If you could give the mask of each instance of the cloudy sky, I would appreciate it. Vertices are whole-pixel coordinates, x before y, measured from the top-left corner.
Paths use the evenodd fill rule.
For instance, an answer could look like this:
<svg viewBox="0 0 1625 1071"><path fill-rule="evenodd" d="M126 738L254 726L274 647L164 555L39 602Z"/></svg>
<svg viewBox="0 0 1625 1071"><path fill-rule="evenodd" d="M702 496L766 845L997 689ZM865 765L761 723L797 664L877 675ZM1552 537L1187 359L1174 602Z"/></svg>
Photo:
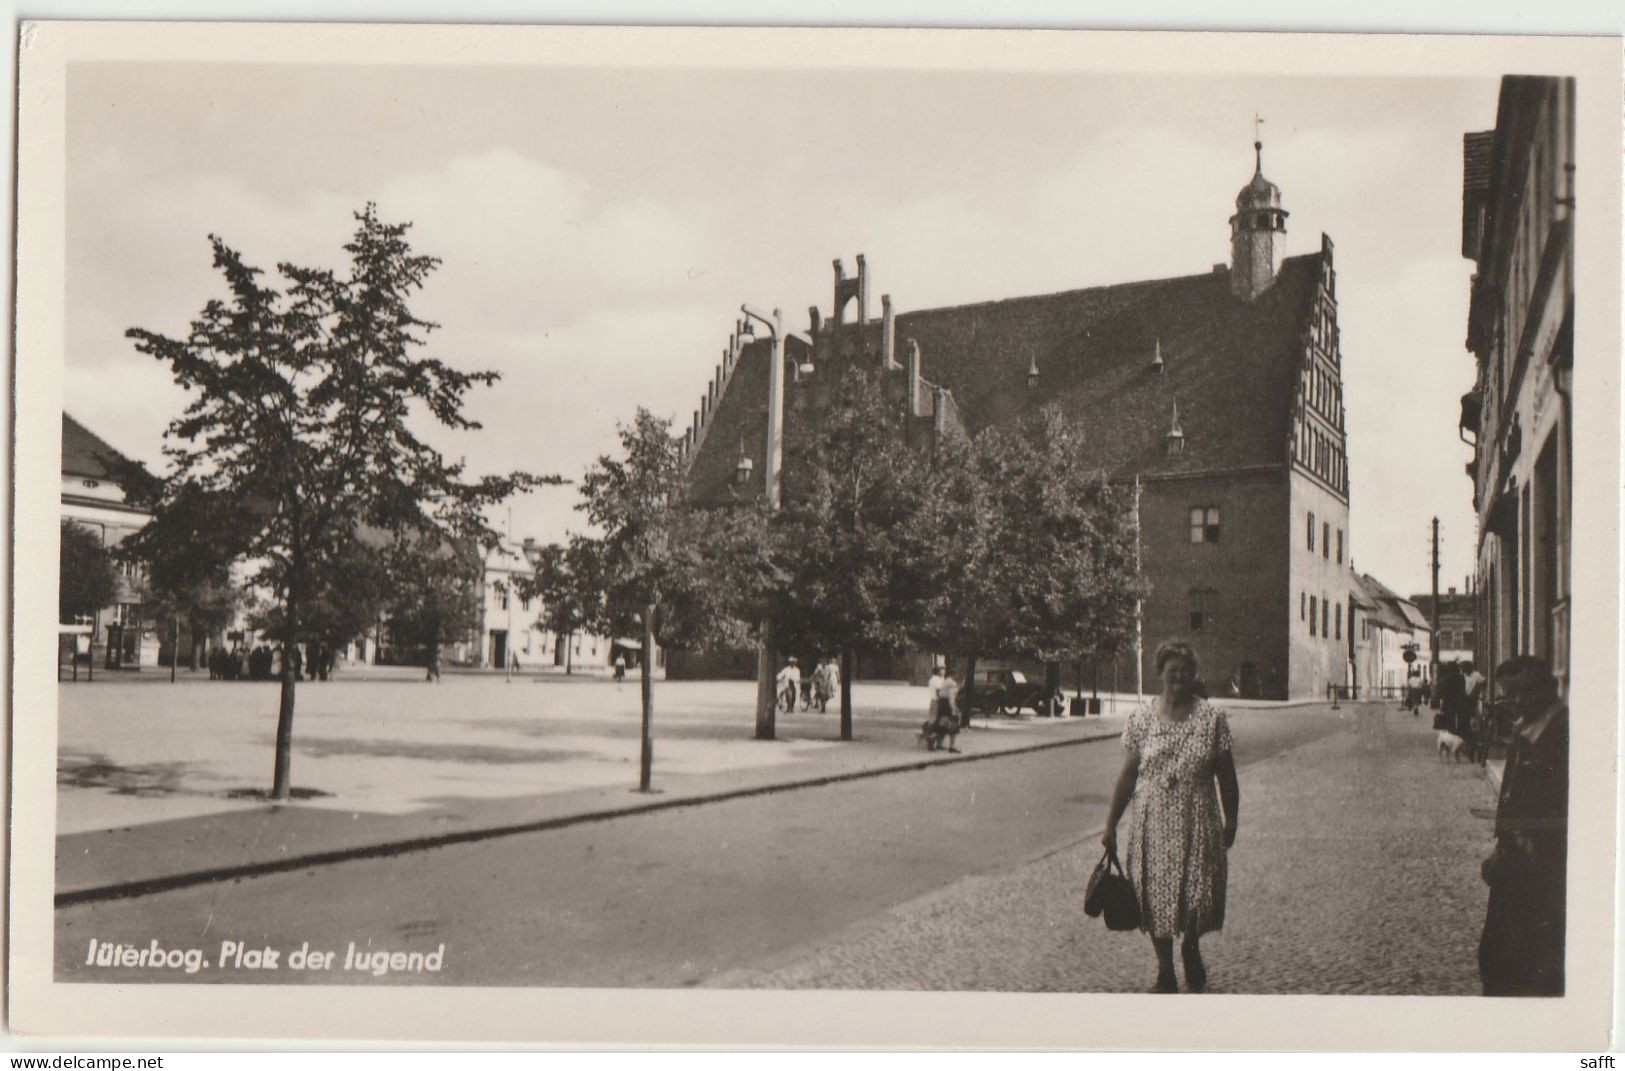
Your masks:
<svg viewBox="0 0 1625 1071"><path fill-rule="evenodd" d="M1282 187L1289 218L1288 254L1315 251L1323 230L1336 242L1356 565L1404 592L1426 590L1428 518L1442 519L1444 583L1459 585L1472 567L1473 518L1455 416L1473 369L1463 345L1470 264L1460 256L1461 134L1493 127L1497 81L1195 78L932 72L834 72L97 64L75 67L69 76L67 409L123 452L158 465L163 429L184 399L160 364L135 352L122 334L131 325L178 333L218 289L205 236L214 231L266 269L282 261L338 267L355 209L372 199L386 218L412 221L415 247L444 259L417 308L443 325L432 349L455 366L500 370L504 380L469 401L484 430L432 438L479 470L525 469L577 476L640 404L685 424L713 369L741 301L781 307L799 329L811 303L829 309L832 258L868 255L876 314L881 291L909 309L1201 272L1228 258L1227 216L1252 167L1253 114L1264 115L1265 173ZM568 487L514 501L511 533L553 540L580 523Z"/></svg>

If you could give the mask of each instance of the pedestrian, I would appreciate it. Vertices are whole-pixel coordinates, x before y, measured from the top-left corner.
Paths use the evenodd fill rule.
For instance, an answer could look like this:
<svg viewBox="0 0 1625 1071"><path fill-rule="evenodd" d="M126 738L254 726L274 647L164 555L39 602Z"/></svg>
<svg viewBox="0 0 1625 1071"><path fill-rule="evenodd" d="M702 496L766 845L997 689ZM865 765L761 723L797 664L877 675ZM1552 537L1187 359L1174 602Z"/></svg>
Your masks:
<svg viewBox="0 0 1625 1071"><path fill-rule="evenodd" d="M1456 663L1446 663L1441 666L1437 679L1436 694L1438 712L1435 722L1435 728L1452 733L1463 741L1462 751L1471 757L1473 746L1472 728L1465 679Z"/></svg>
<svg viewBox="0 0 1625 1071"><path fill-rule="evenodd" d="M927 683L928 693L928 719L922 728L930 750L938 750L946 740L948 751L958 753L957 736L960 730L960 719L956 704L958 693L958 685L942 663L933 666L933 672Z"/></svg>
<svg viewBox="0 0 1625 1071"><path fill-rule="evenodd" d="M1186 643L1171 641L1159 646L1154 663L1162 683L1162 693L1131 714L1122 738L1126 754L1112 797L1103 843L1115 856L1118 824L1132 802L1125 869L1140 899L1141 927L1152 939L1158 970L1152 993L1177 993L1172 941L1179 936L1187 990L1203 993L1209 981L1198 943L1202 935L1222 929L1226 907L1227 850L1233 845L1238 829L1239 791L1227 718L1219 708L1193 694L1199 666L1194 652Z"/></svg>
<svg viewBox="0 0 1625 1071"><path fill-rule="evenodd" d="M801 676L797 658L792 655L787 660L786 664L776 676L776 686L780 704L788 714L794 712Z"/></svg>
<svg viewBox="0 0 1625 1071"><path fill-rule="evenodd" d="M1472 730L1472 755L1482 767L1487 763L1488 753L1494 734L1487 706L1484 702L1485 678L1477 669L1473 661L1469 660L1462 664L1469 722Z"/></svg>
<svg viewBox="0 0 1625 1071"><path fill-rule="evenodd" d="M623 654L617 653L613 663L614 680L618 685L624 681L626 670L626 662Z"/></svg>
<svg viewBox="0 0 1625 1071"><path fill-rule="evenodd" d="M1484 996L1561 996L1565 991L1566 887L1568 789L1568 709L1561 699L1548 662L1526 654L1498 666L1495 680L1515 717L1495 820L1495 846L1480 868L1489 889L1489 900L1478 952Z"/></svg>
<svg viewBox="0 0 1625 1071"><path fill-rule="evenodd" d="M827 713L828 702L835 694L836 671L832 659L826 656L820 660L813 673L813 685L814 695L820 713Z"/></svg>

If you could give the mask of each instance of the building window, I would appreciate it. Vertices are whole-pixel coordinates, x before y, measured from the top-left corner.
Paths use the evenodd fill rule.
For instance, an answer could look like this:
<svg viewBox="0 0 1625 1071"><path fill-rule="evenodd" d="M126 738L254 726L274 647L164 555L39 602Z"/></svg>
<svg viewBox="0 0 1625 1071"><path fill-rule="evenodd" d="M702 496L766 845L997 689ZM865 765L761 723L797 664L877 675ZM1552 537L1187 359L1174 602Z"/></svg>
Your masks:
<svg viewBox="0 0 1625 1071"><path fill-rule="evenodd" d="M1475 635L1474 630L1463 630L1462 639L1462 648L1472 651L1475 647Z"/></svg>
<svg viewBox="0 0 1625 1071"><path fill-rule="evenodd" d="M1448 629L1441 629L1439 633L1439 643L1441 650L1446 649L1451 649L1453 646L1453 633Z"/></svg>
<svg viewBox="0 0 1625 1071"><path fill-rule="evenodd" d="M1200 631L1211 623L1216 590L1209 588L1194 588L1189 591L1190 606L1189 619L1189 627L1191 632Z"/></svg>
<svg viewBox="0 0 1625 1071"><path fill-rule="evenodd" d="M527 596L522 596L520 602L521 610L527 612L531 609L531 599Z"/></svg>
<svg viewBox="0 0 1625 1071"><path fill-rule="evenodd" d="M1321 610L1322 610L1321 633L1322 637L1331 638L1330 619L1330 614L1331 604L1326 603L1322 595Z"/></svg>
<svg viewBox="0 0 1625 1071"><path fill-rule="evenodd" d="M1307 546L1309 551L1313 552L1315 548L1315 516L1313 512L1307 513Z"/></svg>
<svg viewBox="0 0 1625 1071"><path fill-rule="evenodd" d="M1323 522L1322 529L1322 551L1323 559L1329 559L1331 548L1330 529L1329 522Z"/></svg>
<svg viewBox="0 0 1625 1071"><path fill-rule="evenodd" d="M1190 542L1194 544L1205 543L1218 543L1220 539L1220 515L1218 507L1192 507L1189 514L1190 530Z"/></svg>
<svg viewBox="0 0 1625 1071"><path fill-rule="evenodd" d="M1342 617L1341 605L1340 602L1335 605L1335 612L1333 616L1336 623L1334 627L1335 635L1335 639L1340 640L1342 631L1341 625Z"/></svg>
<svg viewBox="0 0 1625 1071"><path fill-rule="evenodd" d="M1300 591L1300 620L1307 619L1307 593Z"/></svg>
<svg viewBox="0 0 1625 1071"><path fill-rule="evenodd" d="M506 610L508 607L508 595L506 587L500 581L493 585L494 590L496 607L501 610Z"/></svg>
<svg viewBox="0 0 1625 1071"><path fill-rule="evenodd" d="M1340 528L1337 532L1337 543L1336 560L1340 565L1344 559L1344 532Z"/></svg>
<svg viewBox="0 0 1625 1071"><path fill-rule="evenodd" d="M1309 596L1309 628L1311 637L1317 635L1317 596Z"/></svg>

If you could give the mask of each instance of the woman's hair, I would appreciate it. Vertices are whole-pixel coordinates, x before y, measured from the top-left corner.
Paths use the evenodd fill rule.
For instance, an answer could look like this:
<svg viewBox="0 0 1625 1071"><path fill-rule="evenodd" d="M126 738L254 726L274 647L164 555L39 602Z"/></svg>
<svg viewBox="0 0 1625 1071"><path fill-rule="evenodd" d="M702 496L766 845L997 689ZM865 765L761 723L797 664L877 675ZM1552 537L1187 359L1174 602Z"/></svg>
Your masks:
<svg viewBox="0 0 1625 1071"><path fill-rule="evenodd" d="M1189 667L1193 678L1198 674L1199 664L1196 654L1189 644L1182 641L1171 640L1162 643L1156 651L1155 660L1156 673L1160 676L1167 662L1176 658L1184 660Z"/></svg>

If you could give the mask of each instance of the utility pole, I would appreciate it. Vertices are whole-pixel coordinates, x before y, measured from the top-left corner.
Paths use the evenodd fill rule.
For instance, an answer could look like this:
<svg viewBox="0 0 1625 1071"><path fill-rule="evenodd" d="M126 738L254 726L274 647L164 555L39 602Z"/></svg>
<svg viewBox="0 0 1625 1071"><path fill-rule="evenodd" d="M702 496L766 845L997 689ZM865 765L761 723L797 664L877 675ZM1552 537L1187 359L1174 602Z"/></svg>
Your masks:
<svg viewBox="0 0 1625 1071"><path fill-rule="evenodd" d="M1440 614L1439 576L1440 572L1439 539L1439 519L1435 516L1431 522L1432 628L1430 666L1431 679L1436 683L1439 678L1439 657L1440 653L1439 640Z"/></svg>

